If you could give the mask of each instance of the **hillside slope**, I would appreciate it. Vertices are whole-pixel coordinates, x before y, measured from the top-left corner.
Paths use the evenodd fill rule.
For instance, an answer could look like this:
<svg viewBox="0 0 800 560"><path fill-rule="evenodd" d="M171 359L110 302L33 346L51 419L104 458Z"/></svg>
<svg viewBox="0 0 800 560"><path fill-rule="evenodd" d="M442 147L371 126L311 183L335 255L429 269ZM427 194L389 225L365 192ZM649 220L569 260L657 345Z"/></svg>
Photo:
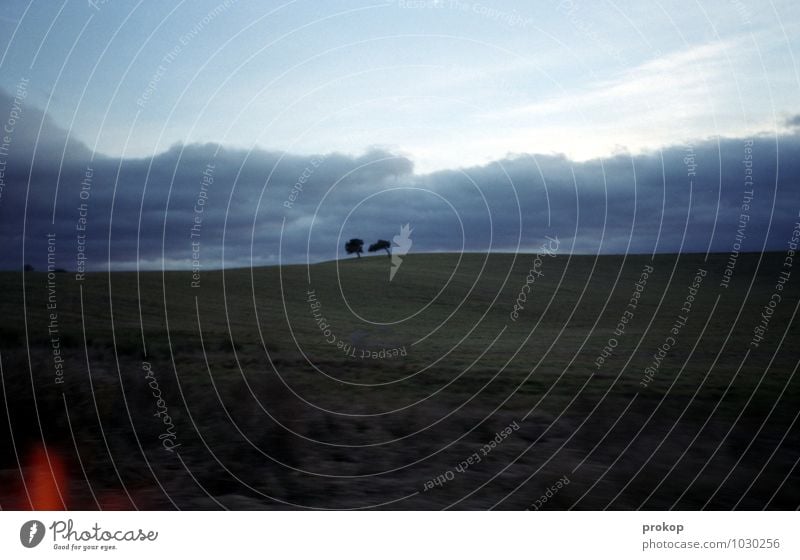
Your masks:
<svg viewBox="0 0 800 560"><path fill-rule="evenodd" d="M796 416L800 405L796 367L798 286L791 275L778 291L785 254L740 255L729 283L723 282L728 255L601 256L408 254L390 281L391 260L385 256L298 266L192 272L93 273L78 282L73 274L27 273L24 293L19 273L0 273L0 344L4 389L14 438L5 427L2 508L26 505L19 467L42 440L66 465L69 487L61 496L65 507L177 508L376 507L423 508L528 508L558 480L570 480L547 503L547 508L796 508L800 499L794 465L798 457Z"/></svg>

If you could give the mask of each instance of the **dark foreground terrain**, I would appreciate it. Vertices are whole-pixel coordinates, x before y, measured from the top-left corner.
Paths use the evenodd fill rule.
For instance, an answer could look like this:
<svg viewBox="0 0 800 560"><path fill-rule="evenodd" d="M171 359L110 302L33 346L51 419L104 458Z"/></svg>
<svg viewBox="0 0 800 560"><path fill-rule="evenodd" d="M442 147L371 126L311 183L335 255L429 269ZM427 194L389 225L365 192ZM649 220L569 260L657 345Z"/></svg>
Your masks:
<svg viewBox="0 0 800 560"><path fill-rule="evenodd" d="M431 254L406 256L391 283L386 256L300 266L201 272L198 280L189 272L93 273L78 281L73 273L26 272L24 291L21 273L0 273L0 356L4 410L0 423L0 505L4 510L37 507L155 509L383 508L624 509L796 509L800 504L800 450L798 361L800 272L785 264L786 253L740 255L731 269L727 255L596 257ZM733 276L724 288L725 266Z"/></svg>

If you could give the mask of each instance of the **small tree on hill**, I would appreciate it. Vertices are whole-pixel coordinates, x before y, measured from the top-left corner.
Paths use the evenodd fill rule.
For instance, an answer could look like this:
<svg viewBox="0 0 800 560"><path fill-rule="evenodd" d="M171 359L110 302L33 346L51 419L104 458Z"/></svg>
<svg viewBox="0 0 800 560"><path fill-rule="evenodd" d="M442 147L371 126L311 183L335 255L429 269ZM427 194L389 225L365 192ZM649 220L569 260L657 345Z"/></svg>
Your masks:
<svg viewBox="0 0 800 560"><path fill-rule="evenodd" d="M384 240L378 240L377 242L370 245L368 251L373 252L381 250L386 250L387 254L391 257L391 242Z"/></svg>
<svg viewBox="0 0 800 560"><path fill-rule="evenodd" d="M363 251L363 247L364 241L360 239L354 238L348 241L345 245L345 249L347 254L351 254L355 253L360 259L360 255Z"/></svg>

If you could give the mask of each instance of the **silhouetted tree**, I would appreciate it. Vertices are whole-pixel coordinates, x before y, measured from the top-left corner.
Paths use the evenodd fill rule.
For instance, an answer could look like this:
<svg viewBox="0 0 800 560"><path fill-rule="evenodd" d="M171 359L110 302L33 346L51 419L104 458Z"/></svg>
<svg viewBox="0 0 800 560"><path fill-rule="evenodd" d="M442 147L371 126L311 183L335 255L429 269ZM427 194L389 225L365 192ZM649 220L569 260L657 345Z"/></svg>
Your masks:
<svg viewBox="0 0 800 560"><path fill-rule="evenodd" d="M347 254L351 254L355 253L360 259L360 255L363 251L363 247L364 241L360 239L354 238L348 241L345 245L345 249Z"/></svg>
<svg viewBox="0 0 800 560"><path fill-rule="evenodd" d="M386 250L387 254L391 257L391 242L384 240L378 240L377 242L370 245L368 251L373 252L381 250Z"/></svg>
<svg viewBox="0 0 800 560"><path fill-rule="evenodd" d="M25 264L24 267L24 271L28 272L32 272L36 269L30 264Z"/></svg>

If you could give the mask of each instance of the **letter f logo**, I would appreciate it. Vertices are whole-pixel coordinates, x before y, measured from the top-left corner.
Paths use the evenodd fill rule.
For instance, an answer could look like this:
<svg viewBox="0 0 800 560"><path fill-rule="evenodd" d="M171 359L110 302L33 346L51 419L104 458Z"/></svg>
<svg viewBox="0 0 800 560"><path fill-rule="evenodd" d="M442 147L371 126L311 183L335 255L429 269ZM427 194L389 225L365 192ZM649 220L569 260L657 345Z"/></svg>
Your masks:
<svg viewBox="0 0 800 560"><path fill-rule="evenodd" d="M408 223L401 227L400 234L393 237L393 241L396 248L392 250L391 257L390 282L399 269L399 268L402 263L402 257L408 253L412 245L412 240L410 239L410 235L413 231Z"/></svg>
<svg viewBox="0 0 800 560"><path fill-rule="evenodd" d="M20 532L20 540L22 545L27 548L33 548L40 544L45 535L45 528L42 522L35 520L30 520L22 525Z"/></svg>

